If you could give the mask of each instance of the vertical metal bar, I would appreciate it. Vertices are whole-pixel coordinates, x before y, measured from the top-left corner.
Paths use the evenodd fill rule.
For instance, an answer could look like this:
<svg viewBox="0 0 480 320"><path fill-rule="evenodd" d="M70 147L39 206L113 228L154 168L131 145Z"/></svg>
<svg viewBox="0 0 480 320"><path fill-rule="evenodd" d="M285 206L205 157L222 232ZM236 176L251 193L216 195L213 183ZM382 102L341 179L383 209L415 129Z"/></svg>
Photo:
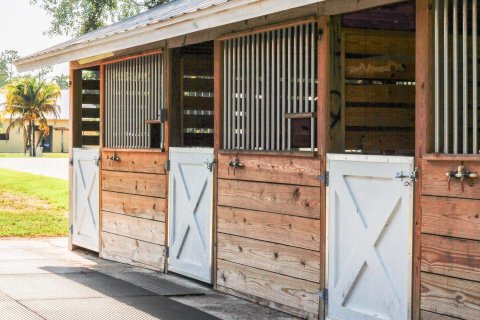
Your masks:
<svg viewBox="0 0 480 320"><path fill-rule="evenodd" d="M260 77L261 73L260 64L260 35L256 33L255 38L255 62L256 78L256 82L255 86L256 86L255 117L255 150L259 150L261 146L260 143L260 133L259 135L261 129L260 124L260 94L261 96L260 87Z"/></svg>
<svg viewBox="0 0 480 320"><path fill-rule="evenodd" d="M448 19L449 1L445 0L444 3L444 45L444 89L443 87L444 95L444 153L449 154L449 89L448 91L449 85L449 52L448 48L449 42L449 26Z"/></svg>
<svg viewBox="0 0 480 320"><path fill-rule="evenodd" d="M263 33L261 36L261 63L262 67L261 74L261 92L262 90L261 98L262 96L261 105L261 150L266 150L267 149L265 140L266 130L265 131L266 123L265 115L266 111L265 109L266 107L266 77L265 72L266 56L266 52L265 48L266 44L266 34Z"/></svg>
<svg viewBox="0 0 480 320"><path fill-rule="evenodd" d="M310 101L310 112L315 112L315 80L314 82L315 76L315 30L316 24L312 22L310 33L310 64L311 70L309 79L310 85L310 93L309 97ZM316 134L315 125L315 119L313 116L311 119L311 151L313 152L315 149L315 132Z"/></svg>
<svg viewBox="0 0 480 320"><path fill-rule="evenodd" d="M275 96L277 95L276 90L276 79L277 77L275 65L276 65L276 54L275 50L276 36L276 30L270 32L271 34L271 41L270 45L271 49L271 72L270 76L271 90L272 95L271 96L271 105L269 117L271 122L271 130L270 134L271 138L271 150L276 150L275 139L276 134L275 130L276 126L275 120L276 122L276 116L277 108Z"/></svg>
<svg viewBox="0 0 480 320"><path fill-rule="evenodd" d="M228 40L224 43L227 45L227 54L228 58L227 63L227 72L228 88L226 96L227 98L227 115L228 119L227 128L227 142L228 140L227 147L228 149L232 149L232 40Z"/></svg>
<svg viewBox="0 0 480 320"><path fill-rule="evenodd" d="M236 118L237 98L236 96L237 92L237 61L236 57L237 53L237 39L233 39L232 58L233 71L232 98L232 149L236 149L237 146L236 141Z"/></svg>
<svg viewBox="0 0 480 320"><path fill-rule="evenodd" d="M305 39L304 32L304 26L300 24L299 39L299 112L304 112L303 99L303 91L304 71L303 67L304 61L304 37Z"/></svg>
<svg viewBox="0 0 480 320"><path fill-rule="evenodd" d="M288 67L287 96L288 101L287 108L287 112L290 113L292 112L292 28L288 28L288 46L287 61ZM287 150L291 150L291 120L289 117L287 124Z"/></svg>
<svg viewBox="0 0 480 320"><path fill-rule="evenodd" d="M282 144L281 149L284 150L286 149L286 131L285 120L286 104L286 100L288 97L286 94L286 86L287 82L286 77L286 35L287 29L282 29L282 50L281 54L282 60L281 58L282 64L282 99L281 122L281 126Z"/></svg>
<svg viewBox="0 0 480 320"><path fill-rule="evenodd" d="M468 153L468 50L467 46L468 34L468 23L467 21L468 17L467 4L467 0L463 0L463 14L462 12L463 22L462 28L463 34L462 44L463 52L463 82L462 80L463 88L463 124L463 153L466 154Z"/></svg>
<svg viewBox="0 0 480 320"><path fill-rule="evenodd" d="M270 99L270 91L271 87L270 74L270 58L271 52L270 48L271 36L270 32L267 32L266 49L266 73L264 76L264 80L266 83L266 104L267 108L266 113L266 150L270 150L270 141L269 137L270 133L270 120L271 116Z"/></svg>
<svg viewBox="0 0 480 320"><path fill-rule="evenodd" d="M242 101L241 118L241 147L244 151L246 147L246 127L245 118L246 104L245 106L246 98L245 82L246 70L245 71L246 63L245 59L246 55L245 48L246 44L246 40L245 37L242 37L241 46L242 44L241 52L242 76L241 100Z"/></svg>
<svg viewBox="0 0 480 320"><path fill-rule="evenodd" d="M453 102L453 153L456 154L458 153L458 7L458 0L453 0L453 48L453 62L452 60L453 68L453 90L452 94Z"/></svg>
<svg viewBox="0 0 480 320"><path fill-rule="evenodd" d="M237 63L237 73L236 78L237 76L236 105L236 115L235 113L236 119L236 147L237 149L241 148L241 116L240 118L241 104L240 96L241 90L241 42L239 38L237 41L237 55L236 59Z"/></svg>
<svg viewBox="0 0 480 320"><path fill-rule="evenodd" d="M434 115L435 147L435 151L436 153L440 152L440 43L440 0L436 0L434 6L434 46L435 54L434 56L435 62L434 93L435 96L434 101Z"/></svg>
<svg viewBox="0 0 480 320"><path fill-rule="evenodd" d="M310 24L306 24L305 27L305 50L304 59L305 69L304 73L305 73L304 79L305 83L304 82L305 89L304 87L305 102L304 111L307 112L309 111L309 81L310 77L309 72L309 48L311 44L310 43Z"/></svg>
<svg viewBox="0 0 480 320"><path fill-rule="evenodd" d="M246 81L245 79L246 86L246 114L244 114L246 125L246 130L245 134L246 136L246 140L245 149L251 150L250 138L251 132L250 134L251 125L250 127L251 113L251 106L250 73L252 65L251 66L250 45L250 36L246 36Z"/></svg>
<svg viewBox="0 0 480 320"><path fill-rule="evenodd" d="M224 79L223 90L224 93L223 98L224 98L223 105L223 117L224 115L223 124L223 146L228 149L228 137L227 133L229 128L228 127L228 66L227 68L228 60L228 41L223 42L223 81Z"/></svg>
<svg viewBox="0 0 480 320"><path fill-rule="evenodd" d="M472 91L473 95L472 99L473 117L473 136L472 140L473 146L473 154L478 154L478 140L477 142L478 134L478 76L477 71L478 66L477 43L477 6L477 0L473 0L472 3L472 69Z"/></svg>
<svg viewBox="0 0 480 320"><path fill-rule="evenodd" d="M277 47L275 56L277 57L277 91L276 116L277 120L276 127L276 150L282 150L282 142L281 138L283 131L282 132L281 119L282 115L281 108L282 95L281 90L281 82L282 78L281 74L282 54L281 48L282 40L282 30L278 30L276 40Z"/></svg>
<svg viewBox="0 0 480 320"><path fill-rule="evenodd" d="M297 51L298 53L297 44L298 30L298 26L294 26L293 52L293 81L294 79L293 88L293 113L294 113L298 112L297 107L298 96L297 93L298 83L298 79L299 79L297 70L298 62L298 56Z"/></svg>

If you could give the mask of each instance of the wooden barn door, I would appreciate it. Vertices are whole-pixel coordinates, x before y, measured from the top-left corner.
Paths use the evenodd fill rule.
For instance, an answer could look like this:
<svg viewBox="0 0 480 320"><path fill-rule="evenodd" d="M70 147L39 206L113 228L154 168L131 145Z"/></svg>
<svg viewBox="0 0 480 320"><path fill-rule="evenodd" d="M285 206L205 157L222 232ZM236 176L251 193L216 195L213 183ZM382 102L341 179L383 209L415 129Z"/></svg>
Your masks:
<svg viewBox="0 0 480 320"><path fill-rule="evenodd" d="M169 205L169 258L168 269L174 272L208 283L212 283L212 229L213 195L213 173L214 153L212 148L170 148Z"/></svg>
<svg viewBox="0 0 480 320"><path fill-rule="evenodd" d="M73 221L71 221L72 244L81 247L98 252L99 250L99 156L99 149L74 149L73 152L74 169L73 174Z"/></svg>
<svg viewBox="0 0 480 320"><path fill-rule="evenodd" d="M401 157L351 155L329 155L327 164L329 173L327 238L328 244L328 274L327 278L328 296L327 315L329 319L386 319L405 320L410 319L412 262L411 249L413 198L413 183L410 178L397 178L400 174L410 175L413 171L413 158Z"/></svg>

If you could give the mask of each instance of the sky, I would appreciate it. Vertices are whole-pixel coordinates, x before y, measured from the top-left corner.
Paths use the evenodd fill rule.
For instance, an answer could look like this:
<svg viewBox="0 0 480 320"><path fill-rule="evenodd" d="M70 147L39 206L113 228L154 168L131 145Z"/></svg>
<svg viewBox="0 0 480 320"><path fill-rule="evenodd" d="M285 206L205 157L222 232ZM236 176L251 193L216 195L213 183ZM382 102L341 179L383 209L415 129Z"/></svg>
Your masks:
<svg viewBox="0 0 480 320"><path fill-rule="evenodd" d="M30 5L30 0L0 0L1 7L0 14L0 51L9 50L17 50L21 56L40 51L69 39L68 37L50 37L44 33L49 27L51 19L38 5ZM68 64L62 64L54 67L52 76L60 73L68 74Z"/></svg>

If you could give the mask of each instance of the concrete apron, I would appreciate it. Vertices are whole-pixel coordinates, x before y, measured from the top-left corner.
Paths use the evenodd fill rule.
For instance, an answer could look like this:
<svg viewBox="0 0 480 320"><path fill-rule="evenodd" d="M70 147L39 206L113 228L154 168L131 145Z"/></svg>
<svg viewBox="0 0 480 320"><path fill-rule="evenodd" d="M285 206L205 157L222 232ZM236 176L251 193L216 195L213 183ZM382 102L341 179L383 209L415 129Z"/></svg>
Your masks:
<svg viewBox="0 0 480 320"><path fill-rule="evenodd" d="M19 240L0 240L0 319L36 320L40 319L55 320L73 319L92 320L105 320L196 319L200 320L219 319L293 319L288 315L217 292L196 282L173 275L167 275L101 259L89 252L78 250L71 252L67 250L67 240L63 238Z"/></svg>

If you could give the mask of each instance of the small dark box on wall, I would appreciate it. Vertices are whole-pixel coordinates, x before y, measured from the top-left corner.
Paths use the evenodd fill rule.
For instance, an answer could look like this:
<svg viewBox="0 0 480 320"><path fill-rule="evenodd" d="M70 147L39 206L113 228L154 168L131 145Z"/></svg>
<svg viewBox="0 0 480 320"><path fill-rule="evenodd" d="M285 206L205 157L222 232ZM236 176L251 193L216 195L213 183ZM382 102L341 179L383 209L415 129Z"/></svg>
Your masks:
<svg viewBox="0 0 480 320"><path fill-rule="evenodd" d="M311 123L311 119L307 118L297 118L295 119L291 119L291 148L311 148L311 134L312 128Z"/></svg>

